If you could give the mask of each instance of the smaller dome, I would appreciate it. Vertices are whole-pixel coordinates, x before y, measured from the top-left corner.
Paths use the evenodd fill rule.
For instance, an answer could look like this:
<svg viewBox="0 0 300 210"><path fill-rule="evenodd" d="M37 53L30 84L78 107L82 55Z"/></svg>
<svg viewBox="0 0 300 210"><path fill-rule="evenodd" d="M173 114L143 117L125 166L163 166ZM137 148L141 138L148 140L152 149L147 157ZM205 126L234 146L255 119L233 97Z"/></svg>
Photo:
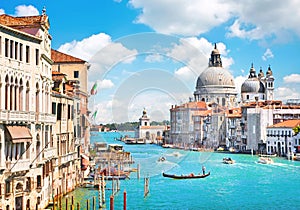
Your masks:
<svg viewBox="0 0 300 210"><path fill-rule="evenodd" d="M217 46L215 42L215 46L211 54L213 55L220 54L219 49L218 51Z"/></svg>
<svg viewBox="0 0 300 210"><path fill-rule="evenodd" d="M264 74L261 68L259 73L258 74L259 79L260 78L264 77Z"/></svg>
<svg viewBox="0 0 300 210"><path fill-rule="evenodd" d="M257 78L249 78L242 84L241 89L241 93L263 93L265 92L265 88L262 82Z"/></svg>
<svg viewBox="0 0 300 210"><path fill-rule="evenodd" d="M272 76L273 74L271 69L269 65L267 72L266 73L267 76Z"/></svg>

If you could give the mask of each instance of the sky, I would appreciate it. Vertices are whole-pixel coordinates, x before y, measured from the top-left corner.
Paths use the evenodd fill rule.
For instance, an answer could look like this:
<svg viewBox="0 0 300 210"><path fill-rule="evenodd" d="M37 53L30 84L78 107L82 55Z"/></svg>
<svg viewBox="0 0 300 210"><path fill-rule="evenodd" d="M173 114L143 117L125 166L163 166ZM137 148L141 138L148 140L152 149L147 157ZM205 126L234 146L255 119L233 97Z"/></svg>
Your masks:
<svg viewBox="0 0 300 210"><path fill-rule="evenodd" d="M92 113L98 112L94 123L103 123L137 121L145 108L151 120L156 121L169 120L169 111L172 105L177 105L189 101L193 94L198 76L208 67L208 60L215 43L220 51L224 69L228 69L234 77L238 93L242 84L248 76L252 62L257 73L261 68L265 74L268 67L272 69L275 80L274 100L300 99L300 71L298 54L300 49L300 1L294 0L183 0L91 0L85 3L76 0L68 1L24 0L0 0L0 14L19 16L40 15L44 6L50 22L50 33L52 37L52 48L90 62L88 85L90 89L96 82L97 86L97 94L89 96L89 105Z"/></svg>

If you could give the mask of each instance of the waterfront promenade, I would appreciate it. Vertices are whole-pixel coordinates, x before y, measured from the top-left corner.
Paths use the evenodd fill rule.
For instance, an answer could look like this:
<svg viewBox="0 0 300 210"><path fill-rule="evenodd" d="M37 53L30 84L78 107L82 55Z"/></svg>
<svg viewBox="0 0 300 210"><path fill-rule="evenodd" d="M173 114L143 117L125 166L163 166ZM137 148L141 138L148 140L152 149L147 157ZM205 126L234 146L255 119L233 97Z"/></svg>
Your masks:
<svg viewBox="0 0 300 210"><path fill-rule="evenodd" d="M224 156L229 156L228 154L205 152L186 151L162 148L156 145L124 145L124 150L131 152L136 164L139 163L141 167L141 179L137 179L136 173L131 173L130 179L121 181L121 191L115 196L114 203L115 209L123 209L123 191L126 190L127 194L127 209L287 209L298 209L300 201L297 197L300 193L300 181L299 177L300 169L300 162L287 160L282 158L274 158L275 163L272 165L264 165L257 162L258 156L235 154L230 155L237 163L230 165L221 163ZM201 166L205 164L206 170L212 172L210 176L204 179L186 180L175 180L162 177L162 172L174 173L178 174L197 173L201 173ZM81 203L81 209L85 209L86 200L90 198L90 204L94 195L98 199L98 191L96 190L79 188L67 196L74 195L75 201ZM114 138L117 133L98 133L98 135L92 137L91 142L102 141L103 139L109 143L115 143ZM150 177L150 192L148 196L144 198L144 177ZM109 197L111 192L106 190L106 209L110 208ZM157 161L160 156L166 157L166 161L162 162ZM98 200L96 200L96 205L98 205Z"/></svg>

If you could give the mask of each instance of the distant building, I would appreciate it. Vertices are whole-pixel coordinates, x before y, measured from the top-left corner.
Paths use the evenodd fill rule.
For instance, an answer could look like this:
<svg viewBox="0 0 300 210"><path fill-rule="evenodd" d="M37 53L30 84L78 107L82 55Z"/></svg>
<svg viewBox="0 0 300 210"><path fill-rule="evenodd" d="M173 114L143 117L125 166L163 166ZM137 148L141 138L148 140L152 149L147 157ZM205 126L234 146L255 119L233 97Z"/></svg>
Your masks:
<svg viewBox="0 0 300 210"><path fill-rule="evenodd" d="M81 59L52 49L51 52L51 57L54 62L52 68L53 71L59 72L64 74L68 76L68 82L73 86L75 90L74 92L75 96L79 98L79 102L73 105L76 106L76 110L79 112L78 119L75 119L78 123L75 124L76 127L74 129L76 141L81 144L81 148L84 153L88 153L88 149L90 145L90 124L88 116L89 116L88 103L88 89L87 85L88 77L88 71L90 67L89 63Z"/></svg>
<svg viewBox="0 0 300 210"><path fill-rule="evenodd" d="M166 127L164 124L163 126L159 125L158 126L150 125L150 119L147 115L146 109L145 111L144 109L141 118L139 118L139 124L135 132L135 137L141 139L145 139L143 140L147 143L157 143L162 142L163 137L162 136L165 129L166 131Z"/></svg>
<svg viewBox="0 0 300 210"><path fill-rule="evenodd" d="M227 69L223 68L222 63L221 57L216 44L211 54L211 58L209 59L209 63L208 68L203 71L199 76L196 83L196 89L194 93L194 97L195 101L203 101L209 103L215 103L221 106L231 107L235 106L237 102L236 98L237 94L233 76Z"/></svg>
<svg viewBox="0 0 300 210"><path fill-rule="evenodd" d="M289 156L293 153L299 152L298 147L299 147L299 143L300 135L295 135L295 133L293 130L295 127L300 126L300 119L296 119L298 120L289 120L278 123L267 127L267 153L270 154L276 154L280 156Z"/></svg>
<svg viewBox="0 0 300 210"><path fill-rule="evenodd" d="M206 132L210 122L207 121L211 119L211 110L209 110L206 103L202 101L196 102L190 102L177 106L178 105L173 106L170 110L170 118L171 126L169 134L170 136L170 143L175 145L184 147L185 146L189 147L190 146L199 146L204 145L209 146L206 144L210 143L207 140L209 134Z"/></svg>
<svg viewBox="0 0 300 210"><path fill-rule="evenodd" d="M241 98L243 103L247 102L260 101L264 101L266 100L270 101L274 100L274 80L273 73L270 67L270 65L266 73L266 78L261 68L260 71L258 75L256 75L256 71L253 66L253 64L252 64L248 78L244 82L241 87Z"/></svg>
<svg viewBox="0 0 300 210"><path fill-rule="evenodd" d="M198 76L196 84L196 89L194 92L194 102L184 103L186 104L172 106L170 110L170 119L171 127L168 142L174 144L178 144L186 147L192 145L200 147L216 148L220 146L228 148L232 147L240 151L255 151L266 152L267 134L267 127L277 123L292 119L300 119L300 100L295 99L289 100L285 106L282 101L274 100L274 80L273 72L269 66L265 76L262 70L257 74L252 64L248 77L241 86L241 102L238 103L236 88L232 76L229 71L223 68L219 51L218 51L216 44L209 60L209 66ZM201 101L205 104L196 104Z"/></svg>

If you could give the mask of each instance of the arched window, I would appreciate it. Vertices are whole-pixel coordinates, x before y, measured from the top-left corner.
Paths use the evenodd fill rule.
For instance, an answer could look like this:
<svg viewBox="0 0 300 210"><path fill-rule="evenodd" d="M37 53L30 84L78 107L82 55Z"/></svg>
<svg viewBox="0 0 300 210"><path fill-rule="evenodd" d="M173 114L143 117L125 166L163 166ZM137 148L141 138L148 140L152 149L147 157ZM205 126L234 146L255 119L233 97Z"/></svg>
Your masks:
<svg viewBox="0 0 300 210"><path fill-rule="evenodd" d="M14 110L14 100L13 102L14 94L14 82L13 77L11 77L10 82L11 86L10 84L10 102L9 109Z"/></svg>
<svg viewBox="0 0 300 210"><path fill-rule="evenodd" d="M39 97L40 91L38 83L36 83L36 112L38 113L40 111L39 108Z"/></svg>
<svg viewBox="0 0 300 210"><path fill-rule="evenodd" d="M6 76L5 81L5 110L8 110L9 108L9 80L8 76Z"/></svg>
<svg viewBox="0 0 300 210"><path fill-rule="evenodd" d="M28 81L27 80L26 87L26 97L25 98L26 102L25 100L26 105L25 110L28 111L29 111L30 97L29 96L30 90L30 86Z"/></svg>
<svg viewBox="0 0 300 210"><path fill-rule="evenodd" d="M23 102L24 104L23 97L23 91L24 87L23 86L23 81L21 77L19 85L19 91L18 98L19 104L18 102L19 106L19 110L22 111L24 111L24 106Z"/></svg>
<svg viewBox="0 0 300 210"><path fill-rule="evenodd" d="M13 95L14 100L13 107L14 105L14 110L19 110L19 100L18 93L19 89L18 82L17 78L15 79L14 88L14 97Z"/></svg>

